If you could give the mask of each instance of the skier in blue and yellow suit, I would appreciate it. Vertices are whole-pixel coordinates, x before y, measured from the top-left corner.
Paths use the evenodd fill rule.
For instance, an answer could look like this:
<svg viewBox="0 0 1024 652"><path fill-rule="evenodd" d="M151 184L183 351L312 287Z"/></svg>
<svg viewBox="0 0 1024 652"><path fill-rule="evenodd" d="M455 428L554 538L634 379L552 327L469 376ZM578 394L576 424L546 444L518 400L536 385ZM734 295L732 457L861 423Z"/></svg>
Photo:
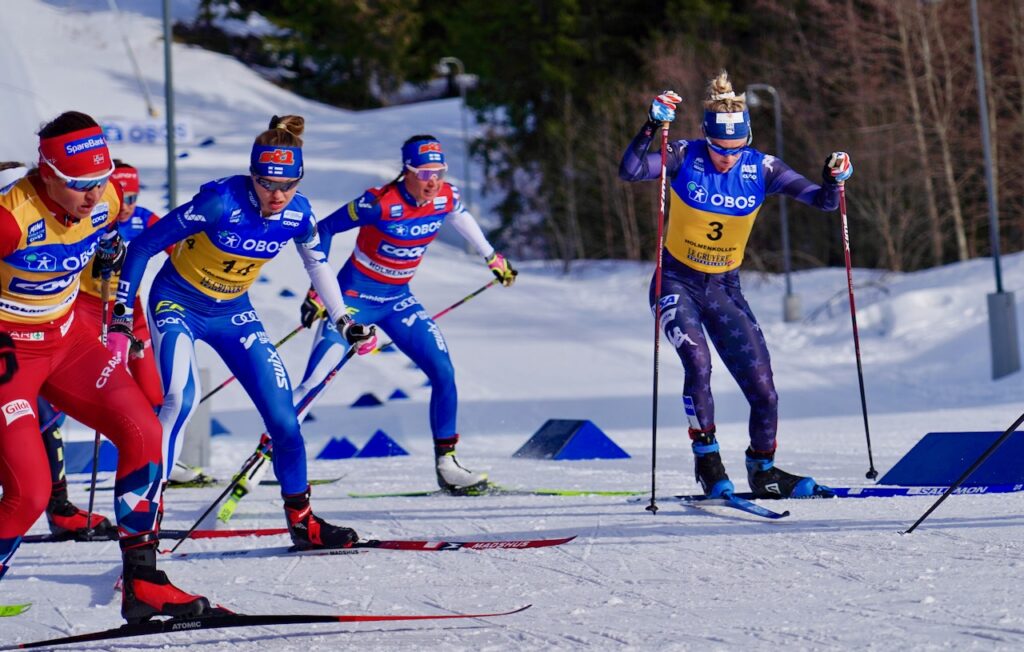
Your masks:
<svg viewBox="0 0 1024 652"><path fill-rule="evenodd" d="M160 418L163 427L165 479L173 466L180 448L178 441L201 396L193 341L201 338L217 351L256 405L273 443L273 464L284 500L288 526L295 544L301 547L338 547L356 540L355 531L327 523L311 513L304 444L291 397L291 385L283 363L252 306L247 290L259 276L260 268L294 240L305 267L344 339L369 352L375 341L375 329L355 323L347 316L338 285L321 247L315 219L307 199L296 192L303 174L301 140L304 122L300 116L273 117L269 129L256 138L251 155L250 175L229 177L205 184L191 201L173 210L133 241L121 273L110 346L125 348L133 314L130 306L149 259L170 244L179 243L155 279L149 296L148 309L154 347L165 392Z"/></svg>
<svg viewBox="0 0 1024 652"><path fill-rule="evenodd" d="M799 497L834 494L810 478L790 474L774 466L778 412L769 353L761 330L741 291L739 272L749 235L766 195L780 193L828 212L838 207L839 186L853 173L849 158L844 152L835 152L827 159L822 186L810 182L778 159L750 148L751 132L744 96L735 94L725 71L710 82L704 106L703 139L673 141L668 148L667 177L670 183L669 220L664 250L660 297L655 297L655 282L651 286L651 305L659 299L661 327L681 358L685 372L683 397L695 459L695 473L706 495L714 497L735 491L720 458L710 381L711 361L705 331L751 405L746 463L751 490L759 497ZM629 181L660 178L661 152L648 153L656 129L674 119L679 96L668 90L652 102L648 123L627 148L620 166L620 177Z"/></svg>

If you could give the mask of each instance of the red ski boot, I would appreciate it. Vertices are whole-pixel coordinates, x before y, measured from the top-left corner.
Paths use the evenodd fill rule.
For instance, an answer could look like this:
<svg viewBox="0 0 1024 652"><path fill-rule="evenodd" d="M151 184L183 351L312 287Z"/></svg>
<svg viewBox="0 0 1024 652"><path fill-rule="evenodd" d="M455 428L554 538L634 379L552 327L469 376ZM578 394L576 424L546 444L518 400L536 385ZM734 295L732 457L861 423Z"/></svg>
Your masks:
<svg viewBox="0 0 1024 652"><path fill-rule="evenodd" d="M116 530L107 518L94 512L90 518L88 513L69 501L66 478L52 485L51 497L46 509L46 514L51 533L57 537L71 539L99 539L116 538Z"/></svg>
<svg viewBox="0 0 1024 652"><path fill-rule="evenodd" d="M156 569L156 549L158 542L153 533L122 540L123 576L122 616L130 624L146 622L155 616L190 617L216 615L221 610L212 608L207 598L187 593L173 585L164 572Z"/></svg>
<svg viewBox="0 0 1024 652"><path fill-rule="evenodd" d="M310 496L310 490L308 486L303 493L284 496L286 518L291 537L295 547L300 549L319 548L346 548L359 539L354 529L333 525L316 516L312 512L309 500Z"/></svg>

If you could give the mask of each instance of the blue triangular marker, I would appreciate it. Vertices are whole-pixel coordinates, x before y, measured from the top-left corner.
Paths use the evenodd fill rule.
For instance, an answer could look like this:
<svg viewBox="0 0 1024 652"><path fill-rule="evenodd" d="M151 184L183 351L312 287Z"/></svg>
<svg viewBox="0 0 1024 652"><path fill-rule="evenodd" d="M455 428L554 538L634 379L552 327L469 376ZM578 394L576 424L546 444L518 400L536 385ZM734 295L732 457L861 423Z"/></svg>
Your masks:
<svg viewBox="0 0 1024 652"><path fill-rule="evenodd" d="M343 436L341 439L333 438L330 440L316 457L316 459L325 460L348 459L356 455L358 449L353 443Z"/></svg>
<svg viewBox="0 0 1024 652"><path fill-rule="evenodd" d="M631 457L589 420L572 420L550 419L512 456L540 459L570 460L591 459L620 459Z"/></svg>
<svg viewBox="0 0 1024 652"><path fill-rule="evenodd" d="M304 417L303 422L304 423L309 422L313 422L317 421L317 419L312 412L310 412Z"/></svg>
<svg viewBox="0 0 1024 652"><path fill-rule="evenodd" d="M215 418L211 418L211 436L230 435L231 433L219 420Z"/></svg>
<svg viewBox="0 0 1024 652"><path fill-rule="evenodd" d="M378 457L401 456L410 454L379 428L355 456L361 458Z"/></svg>
<svg viewBox="0 0 1024 652"><path fill-rule="evenodd" d="M214 137L208 137L204 139L199 143L198 142L198 147L207 147L216 144L216 141Z"/></svg>
<svg viewBox="0 0 1024 652"><path fill-rule="evenodd" d="M405 392L398 388L397 388L389 395L388 400L395 400L408 399L409 397Z"/></svg>
<svg viewBox="0 0 1024 652"><path fill-rule="evenodd" d="M373 394L368 392L361 395L350 407L370 407L382 405L382 401Z"/></svg>
<svg viewBox="0 0 1024 652"><path fill-rule="evenodd" d="M279 293L280 297L288 298L296 296L294 292L287 288L283 288Z"/></svg>
<svg viewBox="0 0 1024 652"><path fill-rule="evenodd" d="M261 275L257 278L257 283L269 283L270 279L265 276Z"/></svg>

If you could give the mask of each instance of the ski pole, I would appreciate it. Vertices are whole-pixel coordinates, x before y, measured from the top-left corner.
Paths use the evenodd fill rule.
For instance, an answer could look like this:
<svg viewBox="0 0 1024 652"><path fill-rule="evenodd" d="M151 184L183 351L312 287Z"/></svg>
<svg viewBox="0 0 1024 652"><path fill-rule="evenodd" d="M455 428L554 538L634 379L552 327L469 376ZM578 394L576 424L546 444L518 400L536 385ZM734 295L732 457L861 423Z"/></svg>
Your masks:
<svg viewBox="0 0 1024 652"><path fill-rule="evenodd" d="M1017 419L966 471L950 486L946 490L942 495L914 524L900 534L910 534L950 495L969 478L1016 430L1024 421L1024 412Z"/></svg>
<svg viewBox="0 0 1024 652"><path fill-rule="evenodd" d="M249 470L264 455L272 455L272 441L267 433L263 433L259 444L256 450L245 462L239 472L235 474L228 486L213 502L190 528L185 536L171 549L172 553L197 529L201 523L235 487L241 479L245 477ZM356 352L356 347L350 347L339 363L333 368L329 374L308 393L296 407L298 422L302 422L306 414L310 411L315 400ZM490 288L498 282L496 278L434 315L432 319L436 320ZM374 352L380 351L392 345L394 341L389 341L377 347Z"/></svg>
<svg viewBox="0 0 1024 652"><path fill-rule="evenodd" d="M846 205L844 183L839 183L839 202L841 217L846 270L848 286L849 301L860 395L869 461L869 469L864 476L868 479L874 480L878 475L873 463L865 389L855 305L849 232Z"/></svg>
<svg viewBox="0 0 1024 652"><path fill-rule="evenodd" d="M98 428L95 432L88 506L86 525L86 538L91 539L94 533L91 520L93 514L97 480L101 434ZM102 305L101 312L101 325L100 338L102 345L106 347L108 336L108 323L110 308L110 271L102 275L100 292Z"/></svg>
<svg viewBox="0 0 1024 652"><path fill-rule="evenodd" d="M651 502L644 508L654 514L659 510L656 501L656 477L659 365L661 318L661 295L665 213L667 194L667 155L669 122L663 122L661 132L661 162L659 208L654 297L654 335L652 413Z"/></svg>
<svg viewBox="0 0 1024 652"><path fill-rule="evenodd" d="M236 376L232 375L200 399L199 403L201 404L235 380ZM291 339L305 328L302 323L273 345L276 349Z"/></svg>
<svg viewBox="0 0 1024 652"><path fill-rule="evenodd" d="M175 552L185 540L191 537L192 534L206 518L235 487L242 477L243 478L250 468L258 462L263 456L269 452L271 442L269 437L265 433L261 438L260 442L253 454L247 459L239 473L234 476L222 493L218 496L189 529L185 535L170 549L169 553Z"/></svg>

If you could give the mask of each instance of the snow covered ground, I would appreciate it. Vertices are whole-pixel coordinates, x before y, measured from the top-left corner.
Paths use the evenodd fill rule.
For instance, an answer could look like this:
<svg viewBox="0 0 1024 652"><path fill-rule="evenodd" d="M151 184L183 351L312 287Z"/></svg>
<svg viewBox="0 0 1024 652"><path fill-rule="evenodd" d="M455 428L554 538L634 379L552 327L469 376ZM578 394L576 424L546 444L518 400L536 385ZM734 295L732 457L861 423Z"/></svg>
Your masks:
<svg viewBox="0 0 1024 652"><path fill-rule="evenodd" d="M314 506L321 515L374 538L579 537L565 546L537 551L377 552L329 558L174 560L162 564L175 582L239 612L442 613L502 610L533 603L531 610L502 619L404 624L298 626L177 634L79 649L305 650L427 648L476 649L1019 649L1023 646L1024 494L951 497L913 536L898 535L932 503L924 498L789 502L790 518L775 522L663 503L656 517L619 497L350 498L347 493L430 489L434 483L423 376L397 354L354 360L337 379L305 428L311 457L332 437L346 436L359 446L380 426L412 453L407 457L310 463L312 477L344 476L343 481L314 489ZM651 265L615 262L582 263L567 277L555 263L525 262L513 289L493 288L441 320L456 365L460 396L460 458L508 487L637 490L650 486L652 329L645 301ZM991 381L985 295L993 290L991 260L981 260L903 276L856 269L860 332L876 468L884 473L928 431L1005 429L1024 408L1024 374ZM308 118L307 175L301 188L322 215L396 173L399 144L411 133L432 132L446 142L457 184L462 149L457 100L353 114L319 105L274 88L232 60L193 48L174 46L178 114L191 119L198 138L216 137L211 147L188 146L179 167L180 201L207 179L245 171L249 145L272 113L299 112ZM793 282L808 315L838 295L831 308L800 324L781 321L782 277L747 274L744 288L770 342L781 405L779 466L812 474L823 483L844 486L863 484L867 458L842 268L797 273ZM8 0L0 10L0 41L5 75L25 87L0 97L10 139L0 144L0 158L33 159L32 139L22 138L62 110L74 108L105 118L143 119L145 110L105 3ZM0 589L0 603L34 602L28 614L0 621L0 646L119 625L115 543L23 545ZM633 456L628 460L560 462L513 459L512 455L547 418L590 419ZM670 349L662 346L657 485L666 493L696 491L680 399L682 371ZM458 247L435 243L413 285L429 311L439 310L490 280L484 264ZM300 296L309 283L290 250L264 269L269 282L254 285L253 299L272 337L281 337L297 325ZM236 386L213 398L213 411L233 432L213 440L214 474L226 478L249 453L258 434L250 402ZM726 466L742 489L747 407L734 382L716 359L717 418ZM162 99L162 50L154 0L123 16L150 89ZM140 166L145 184L142 203L162 212L163 149L134 144L115 148L115 154ZM282 526L280 502L273 487L261 487L241 505L234 527ZM170 492L165 527L187 527L218 491L211 488ZM286 544L283 539L187 542L182 550L199 551ZM311 341L306 333L281 348L293 378L301 373ZM385 397L399 387L412 399L361 410L346 407L365 391ZM1003 258L1006 289L1022 292L1024 255ZM199 352L215 383L228 374L208 348ZM335 238L333 260L340 265L351 248L352 237ZM90 439L91 433L71 427L71 439ZM869 282L880 282L888 292L869 291ZM78 484L73 497L87 502Z"/></svg>

